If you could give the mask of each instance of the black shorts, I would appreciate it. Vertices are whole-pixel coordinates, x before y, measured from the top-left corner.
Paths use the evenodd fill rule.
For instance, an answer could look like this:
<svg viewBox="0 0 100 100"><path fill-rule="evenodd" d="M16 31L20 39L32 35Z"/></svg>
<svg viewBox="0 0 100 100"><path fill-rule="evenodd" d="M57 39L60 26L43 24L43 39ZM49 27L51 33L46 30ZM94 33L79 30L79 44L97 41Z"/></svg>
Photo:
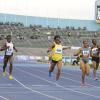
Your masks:
<svg viewBox="0 0 100 100"><path fill-rule="evenodd" d="M8 60L12 58L10 57L13 57L13 54L11 55L4 55L4 60Z"/></svg>
<svg viewBox="0 0 100 100"><path fill-rule="evenodd" d="M92 57L92 61L95 61L96 63L100 63L100 58L98 57Z"/></svg>
<svg viewBox="0 0 100 100"><path fill-rule="evenodd" d="M56 64L57 63L62 60L57 61L53 60L51 61Z"/></svg>

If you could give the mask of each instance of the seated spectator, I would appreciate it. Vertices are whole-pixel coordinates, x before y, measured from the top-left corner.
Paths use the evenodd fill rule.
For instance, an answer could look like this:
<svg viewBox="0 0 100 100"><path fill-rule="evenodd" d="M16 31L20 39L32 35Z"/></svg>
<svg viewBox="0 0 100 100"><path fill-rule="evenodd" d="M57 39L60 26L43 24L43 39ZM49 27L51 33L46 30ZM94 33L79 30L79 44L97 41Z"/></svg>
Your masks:
<svg viewBox="0 0 100 100"><path fill-rule="evenodd" d="M78 66L80 59L79 55L73 62L72 65L73 65L77 64Z"/></svg>

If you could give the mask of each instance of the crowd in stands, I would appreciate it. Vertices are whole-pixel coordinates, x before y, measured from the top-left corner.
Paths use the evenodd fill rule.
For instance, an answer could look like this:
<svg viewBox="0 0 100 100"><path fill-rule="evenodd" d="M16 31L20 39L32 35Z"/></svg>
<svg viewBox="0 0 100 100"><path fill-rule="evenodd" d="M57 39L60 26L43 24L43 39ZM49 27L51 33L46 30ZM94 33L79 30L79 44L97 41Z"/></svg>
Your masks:
<svg viewBox="0 0 100 100"><path fill-rule="evenodd" d="M59 28L61 27L54 28L49 26L45 27L44 27L40 25L30 25L29 27L25 27L23 23L7 22L6 23L0 22L0 40L1 40L5 39L6 35L11 34L13 37L13 42L14 40L17 45L20 45L20 42L24 43L24 45L33 46L33 47L37 45L39 45L36 47L47 47L50 42L50 40L52 40L54 35L59 34L63 40L64 41L64 45L68 45L81 46L81 41L84 39L88 39L89 42L92 38L96 38L99 43L100 43L100 31L88 31L86 27L80 28L82 27L78 27L78 29L76 29L72 26L73 27L66 26L66 28Z"/></svg>

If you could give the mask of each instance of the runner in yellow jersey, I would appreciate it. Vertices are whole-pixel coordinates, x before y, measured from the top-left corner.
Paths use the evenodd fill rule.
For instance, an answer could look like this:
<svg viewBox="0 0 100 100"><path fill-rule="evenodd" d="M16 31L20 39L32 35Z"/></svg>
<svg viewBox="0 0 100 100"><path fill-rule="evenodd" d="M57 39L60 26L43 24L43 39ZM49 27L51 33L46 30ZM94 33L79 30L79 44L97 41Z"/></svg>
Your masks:
<svg viewBox="0 0 100 100"><path fill-rule="evenodd" d="M55 35L57 36L54 36L54 40L50 47L49 48L47 52L50 52L51 50L51 60L49 72L49 76L51 76L51 71L52 73L56 64L57 66L57 70L56 77L56 81L59 79L61 71L62 63L62 51L65 49L71 48L67 46L63 47L61 43L61 39L59 35Z"/></svg>

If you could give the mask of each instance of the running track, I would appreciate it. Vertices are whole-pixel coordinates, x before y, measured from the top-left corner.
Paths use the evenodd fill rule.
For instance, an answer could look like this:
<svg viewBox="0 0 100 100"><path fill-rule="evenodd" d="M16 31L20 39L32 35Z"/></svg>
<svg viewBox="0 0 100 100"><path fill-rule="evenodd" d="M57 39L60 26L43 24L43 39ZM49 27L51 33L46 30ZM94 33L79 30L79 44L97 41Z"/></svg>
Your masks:
<svg viewBox="0 0 100 100"><path fill-rule="evenodd" d="M48 77L48 75L49 65L47 64L26 63L19 63L21 64L15 63L14 66L13 73L14 79L9 81L8 76L4 77L1 75L0 76L0 100L100 100L100 80L96 81L93 80L92 71L91 71L90 75L86 78L87 82L90 85L84 86L85 87L80 86L80 80L81 72L79 68L63 67L62 69L62 73L60 79L56 84L55 79L56 68L54 71L52 75L52 77ZM100 74L99 70L97 74L100 79ZM0 72L2 72L2 67L0 67ZM7 69L8 71L8 68Z"/></svg>

